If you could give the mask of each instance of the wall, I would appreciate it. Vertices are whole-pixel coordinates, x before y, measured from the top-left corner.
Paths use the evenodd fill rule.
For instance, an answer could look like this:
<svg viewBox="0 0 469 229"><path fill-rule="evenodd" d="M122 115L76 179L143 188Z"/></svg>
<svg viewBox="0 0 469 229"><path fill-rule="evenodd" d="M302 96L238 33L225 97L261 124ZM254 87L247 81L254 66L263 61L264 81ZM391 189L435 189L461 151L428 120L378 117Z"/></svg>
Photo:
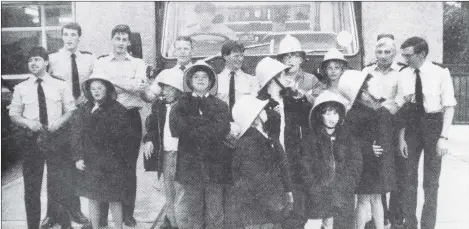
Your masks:
<svg viewBox="0 0 469 229"><path fill-rule="evenodd" d="M376 41L377 35L381 33L390 33L394 34L398 50L397 54L398 60L402 60L401 53L399 48L401 43L406 39L412 36L420 36L426 39L429 44L429 52L428 59L432 61L442 62L443 58L443 2L362 2L362 17L365 51L364 64L369 63L374 57L374 48Z"/></svg>
<svg viewBox="0 0 469 229"><path fill-rule="evenodd" d="M146 63L154 65L156 61L155 52L155 11L154 2L76 2L76 22L82 26L83 33L81 41L81 49L90 51L97 56L109 53L113 50L110 43L111 35L111 31L114 26L118 24L128 24L133 32L140 32L142 39L143 57Z"/></svg>

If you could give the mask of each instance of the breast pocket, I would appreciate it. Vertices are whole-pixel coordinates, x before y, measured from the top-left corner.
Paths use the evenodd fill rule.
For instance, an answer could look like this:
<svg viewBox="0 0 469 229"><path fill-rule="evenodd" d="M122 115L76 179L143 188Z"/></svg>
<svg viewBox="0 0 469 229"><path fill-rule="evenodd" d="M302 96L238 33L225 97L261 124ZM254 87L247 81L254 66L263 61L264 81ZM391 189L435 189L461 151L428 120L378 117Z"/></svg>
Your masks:
<svg viewBox="0 0 469 229"><path fill-rule="evenodd" d="M61 94L57 91L52 91L54 92L46 93L46 96L45 94L46 99L48 114L49 116L53 116L56 118L58 118L54 116L61 116L62 112L63 114Z"/></svg>
<svg viewBox="0 0 469 229"><path fill-rule="evenodd" d="M424 102L424 106L425 106L427 112L434 112L438 110L439 110L439 106L441 103L441 91L438 85L428 85L427 87L423 87Z"/></svg>
<svg viewBox="0 0 469 229"><path fill-rule="evenodd" d="M28 119L35 119L39 117L39 110L37 98L37 97L38 96L31 92L31 93L26 94L22 95L22 98L24 106L23 116Z"/></svg>

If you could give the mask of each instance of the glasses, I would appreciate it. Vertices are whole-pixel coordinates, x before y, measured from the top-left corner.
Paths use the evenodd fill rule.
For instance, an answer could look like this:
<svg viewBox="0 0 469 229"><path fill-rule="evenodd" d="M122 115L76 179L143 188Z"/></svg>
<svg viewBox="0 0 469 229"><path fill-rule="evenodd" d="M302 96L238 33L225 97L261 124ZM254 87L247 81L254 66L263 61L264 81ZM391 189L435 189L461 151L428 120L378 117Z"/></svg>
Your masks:
<svg viewBox="0 0 469 229"><path fill-rule="evenodd" d="M412 56L416 55L416 53L408 54L404 54L403 52L402 57L406 59L410 59Z"/></svg>

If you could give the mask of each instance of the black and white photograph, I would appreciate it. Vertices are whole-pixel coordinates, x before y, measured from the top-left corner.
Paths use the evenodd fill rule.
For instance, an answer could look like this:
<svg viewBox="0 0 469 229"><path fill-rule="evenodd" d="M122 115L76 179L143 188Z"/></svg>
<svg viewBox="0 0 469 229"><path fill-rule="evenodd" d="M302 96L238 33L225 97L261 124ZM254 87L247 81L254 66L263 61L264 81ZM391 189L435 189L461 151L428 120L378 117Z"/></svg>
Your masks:
<svg viewBox="0 0 469 229"><path fill-rule="evenodd" d="M246 1L1 1L1 229L395 229L469 229L469 1Z"/></svg>

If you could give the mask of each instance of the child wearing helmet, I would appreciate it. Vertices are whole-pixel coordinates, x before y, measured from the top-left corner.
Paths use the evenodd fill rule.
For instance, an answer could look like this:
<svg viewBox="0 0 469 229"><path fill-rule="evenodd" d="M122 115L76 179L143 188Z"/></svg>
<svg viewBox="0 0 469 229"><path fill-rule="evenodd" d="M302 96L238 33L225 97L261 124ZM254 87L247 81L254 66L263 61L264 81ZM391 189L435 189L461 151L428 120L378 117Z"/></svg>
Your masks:
<svg viewBox="0 0 469 229"><path fill-rule="evenodd" d="M309 200L306 206L306 217L309 219L314 219L322 224L321 228L328 229L333 227L333 217L343 213L347 196L353 196L355 187L361 172L361 154L354 152L359 152L359 146L357 141L342 126L345 116L347 100L336 93L326 90L318 96L313 107L310 112L309 119L311 131L303 140L301 144L301 158L300 162L302 178L304 186L307 191Z"/></svg>
<svg viewBox="0 0 469 229"><path fill-rule="evenodd" d="M323 61L322 61L320 66L320 70L325 77L324 81L325 81L328 90L338 93L338 87L339 79L346 70L347 64L346 58L345 60L343 53L336 49L332 47L326 54Z"/></svg>
<svg viewBox="0 0 469 229"><path fill-rule="evenodd" d="M285 152L277 139L273 138L266 133L264 129L264 125L268 118L266 112L267 100L263 101L249 95L245 95L238 100L234 105L232 113L234 121L240 128L240 138L234 152L232 166L234 184L229 192L226 204L227 210L227 228L273 228L274 224L279 224L283 215L287 213L292 207L293 201L292 186L290 178L287 157Z"/></svg>
<svg viewBox="0 0 469 229"><path fill-rule="evenodd" d="M230 164L228 152L223 151L223 142L230 130L230 119L228 105L221 100L215 97L217 85L216 74L212 67L200 60L186 70L184 76L184 88L187 92L179 99L170 112L170 129L172 136L179 138L178 147L176 173L175 180L182 185L182 190L178 198L176 208L177 224L179 228L184 229L223 228L224 217L223 194L223 184L227 183L228 172L226 165Z"/></svg>
<svg viewBox="0 0 469 229"><path fill-rule="evenodd" d="M153 103L151 113L146 120L146 127L147 133L143 139L144 166L146 171L157 171L159 177L163 174L164 189L166 202L166 215L163 224L160 228L178 228L177 223L175 209L176 198L180 192L180 186L175 183L175 175L177 162L178 138L172 137L169 126L169 116L170 112L179 98L183 95L183 72L178 69L164 69L159 75L159 85L161 89L161 97Z"/></svg>

